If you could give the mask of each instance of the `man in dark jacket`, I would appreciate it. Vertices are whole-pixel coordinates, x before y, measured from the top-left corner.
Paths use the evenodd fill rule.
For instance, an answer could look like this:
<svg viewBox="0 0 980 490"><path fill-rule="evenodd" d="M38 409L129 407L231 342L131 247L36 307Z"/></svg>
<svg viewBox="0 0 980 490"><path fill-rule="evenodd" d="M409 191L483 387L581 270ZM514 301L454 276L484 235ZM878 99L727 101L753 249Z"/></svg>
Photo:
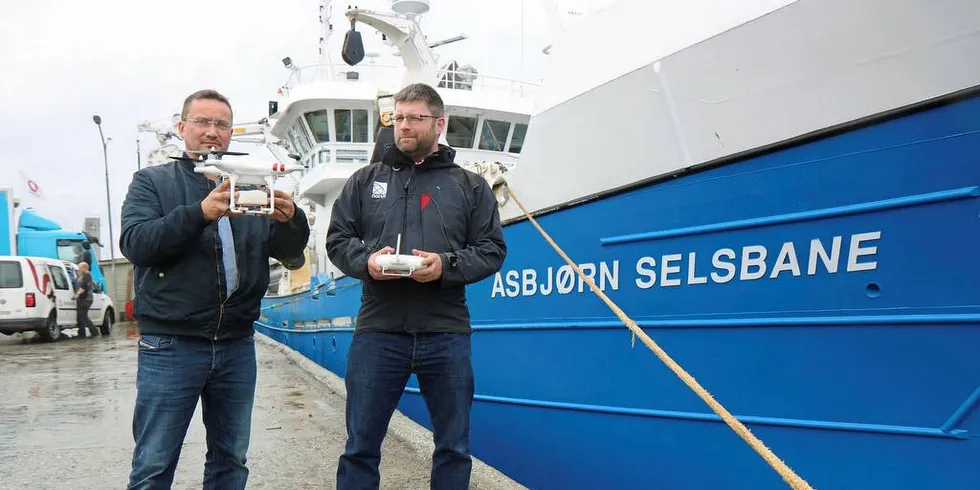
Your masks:
<svg viewBox="0 0 980 490"><path fill-rule="evenodd" d="M90 272L90 265L86 262L81 262L78 264L78 271L77 286L75 291L76 303L76 322L78 326L78 336L85 339L87 330L94 338L96 334L96 328L89 317L89 311L94 301L94 297L93 293L94 285Z"/></svg>
<svg viewBox="0 0 980 490"><path fill-rule="evenodd" d="M455 150L437 143L445 127L444 106L439 94L426 84L412 84L394 95L395 147L389 147L381 162L364 167L352 175L333 207L327 242L328 258L345 273L362 280L363 295L354 337L349 351L345 382L347 390L346 408L348 441L338 467L338 489L379 487L380 448L393 412L411 373L415 373L433 423L435 444L431 481L434 489L467 489L471 470L469 424L474 388L471 360L470 323L464 287L498 272L506 255L497 203L487 181L453 163ZM393 253L395 244L400 244L399 253L421 257L421 266L405 278L381 266L376 260L380 255Z"/></svg>
<svg viewBox="0 0 980 490"><path fill-rule="evenodd" d="M248 474L246 466L256 374L253 322L258 318L261 299L269 287L269 256L296 267L302 264L309 233L308 220L286 192L275 191L275 213L270 217L229 214L229 182L216 183L195 171L194 161L177 160L163 165L145 168L135 173L122 209L121 252L134 264L135 314L141 335L138 344L137 398L133 423L135 446L128 489L170 489L185 434L200 397L208 444L203 485L205 489L244 489ZM194 93L185 100L178 128L188 150L228 150L232 132L232 112L228 100L216 91L206 90Z"/></svg>

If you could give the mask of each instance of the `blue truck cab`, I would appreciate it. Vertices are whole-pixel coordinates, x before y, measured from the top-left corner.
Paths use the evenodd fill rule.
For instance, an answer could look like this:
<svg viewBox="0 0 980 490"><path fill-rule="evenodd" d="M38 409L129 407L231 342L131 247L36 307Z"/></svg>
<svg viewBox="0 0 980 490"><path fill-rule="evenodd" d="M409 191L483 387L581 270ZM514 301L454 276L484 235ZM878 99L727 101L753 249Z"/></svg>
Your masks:
<svg viewBox="0 0 980 490"><path fill-rule="evenodd" d="M20 209L14 200L12 190L0 188L0 255L11 255L52 258L77 264L83 261L89 262L91 275L98 291L106 291L106 279L91 244L98 243L98 239L81 232L65 230L57 223L38 214L30 208Z"/></svg>

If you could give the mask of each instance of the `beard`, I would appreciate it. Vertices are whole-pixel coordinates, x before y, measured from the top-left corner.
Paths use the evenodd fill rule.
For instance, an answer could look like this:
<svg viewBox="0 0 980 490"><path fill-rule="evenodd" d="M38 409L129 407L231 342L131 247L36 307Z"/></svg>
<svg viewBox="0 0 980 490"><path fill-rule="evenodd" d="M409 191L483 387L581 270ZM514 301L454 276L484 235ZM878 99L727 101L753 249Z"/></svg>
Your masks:
<svg viewBox="0 0 980 490"><path fill-rule="evenodd" d="M403 153L411 157L415 160L418 160L433 153L433 147L436 140L435 123L426 132L416 132L410 135L406 138L398 136L396 140L396 147Z"/></svg>

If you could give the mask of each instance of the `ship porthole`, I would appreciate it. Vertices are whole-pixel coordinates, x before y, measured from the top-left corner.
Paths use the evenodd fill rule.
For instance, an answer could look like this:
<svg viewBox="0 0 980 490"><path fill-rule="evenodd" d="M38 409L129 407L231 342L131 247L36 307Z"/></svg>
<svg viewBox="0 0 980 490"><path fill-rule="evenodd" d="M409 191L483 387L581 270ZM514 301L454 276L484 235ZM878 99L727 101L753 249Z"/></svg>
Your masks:
<svg viewBox="0 0 980 490"><path fill-rule="evenodd" d="M875 298L879 297L881 293L880 286L876 283L869 283L866 288L866 293L869 298Z"/></svg>

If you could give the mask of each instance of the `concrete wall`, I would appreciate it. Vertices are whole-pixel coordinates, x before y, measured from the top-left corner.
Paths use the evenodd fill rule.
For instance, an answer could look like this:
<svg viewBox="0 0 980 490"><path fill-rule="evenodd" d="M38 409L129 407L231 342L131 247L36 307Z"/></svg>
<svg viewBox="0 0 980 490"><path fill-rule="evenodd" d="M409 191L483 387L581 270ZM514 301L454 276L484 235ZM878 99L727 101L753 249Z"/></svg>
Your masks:
<svg viewBox="0 0 980 490"><path fill-rule="evenodd" d="M132 265L126 258L117 258L114 262L111 260L103 260L99 261L100 266L105 274L107 282L107 293L111 298L115 307L117 320L125 320L125 306L127 301L133 297L132 276Z"/></svg>

